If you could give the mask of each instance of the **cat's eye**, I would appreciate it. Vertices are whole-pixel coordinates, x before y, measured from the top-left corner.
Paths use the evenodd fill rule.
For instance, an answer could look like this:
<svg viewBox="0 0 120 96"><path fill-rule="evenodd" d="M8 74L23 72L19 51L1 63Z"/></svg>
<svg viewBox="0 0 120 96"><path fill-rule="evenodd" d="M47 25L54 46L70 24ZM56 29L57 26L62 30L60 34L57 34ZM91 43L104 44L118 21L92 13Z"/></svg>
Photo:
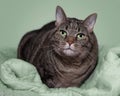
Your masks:
<svg viewBox="0 0 120 96"><path fill-rule="evenodd" d="M78 41L79 40L84 39L86 38L85 34L81 33L80 32L77 36Z"/></svg>
<svg viewBox="0 0 120 96"><path fill-rule="evenodd" d="M67 32L63 30L60 30L60 35L65 38L67 36Z"/></svg>

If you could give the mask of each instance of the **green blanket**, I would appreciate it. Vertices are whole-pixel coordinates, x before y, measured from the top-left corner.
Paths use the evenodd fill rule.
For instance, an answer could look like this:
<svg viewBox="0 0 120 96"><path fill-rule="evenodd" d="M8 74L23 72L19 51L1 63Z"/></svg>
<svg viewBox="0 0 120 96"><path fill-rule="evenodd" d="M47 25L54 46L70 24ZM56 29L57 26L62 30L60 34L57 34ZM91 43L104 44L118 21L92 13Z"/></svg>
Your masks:
<svg viewBox="0 0 120 96"><path fill-rule="evenodd" d="M97 66L94 72L86 82L79 88L48 88L46 85L42 84L41 80L34 66L33 65L21 60L16 58L16 51L17 50L8 48L9 49L1 49L0 52L0 96L120 96L120 47L113 48L108 50L107 48L101 47L99 50L99 61Z"/></svg>

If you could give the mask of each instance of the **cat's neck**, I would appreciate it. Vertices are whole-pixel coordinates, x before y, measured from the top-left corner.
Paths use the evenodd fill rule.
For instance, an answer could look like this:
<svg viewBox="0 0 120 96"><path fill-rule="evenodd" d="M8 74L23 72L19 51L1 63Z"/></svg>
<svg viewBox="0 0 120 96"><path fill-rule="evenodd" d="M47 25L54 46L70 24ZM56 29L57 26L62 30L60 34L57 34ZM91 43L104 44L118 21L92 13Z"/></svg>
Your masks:
<svg viewBox="0 0 120 96"><path fill-rule="evenodd" d="M73 66L80 66L82 63L84 59L82 58L79 57L81 56L72 56L74 57L64 55L60 55L56 53L54 53L54 55L58 61L60 61L62 65L66 66L70 66L68 67Z"/></svg>

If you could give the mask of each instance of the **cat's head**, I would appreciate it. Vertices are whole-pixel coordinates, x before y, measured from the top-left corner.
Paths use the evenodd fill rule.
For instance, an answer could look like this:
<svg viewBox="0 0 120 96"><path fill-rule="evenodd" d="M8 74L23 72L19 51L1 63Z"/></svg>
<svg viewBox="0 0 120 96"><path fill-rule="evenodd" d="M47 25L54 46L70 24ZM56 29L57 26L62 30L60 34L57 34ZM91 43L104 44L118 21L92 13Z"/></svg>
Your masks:
<svg viewBox="0 0 120 96"><path fill-rule="evenodd" d="M88 54L88 53L94 45L92 45L92 41L96 40L93 33L93 29L96 21L97 15L96 13L90 15L84 20L80 20L73 18L67 18L65 13L61 7L59 6L57 6L56 11L56 20L55 25L57 28L57 32L55 34L55 39L57 42L57 44L55 44L54 48L56 52L63 55L70 56L84 55Z"/></svg>

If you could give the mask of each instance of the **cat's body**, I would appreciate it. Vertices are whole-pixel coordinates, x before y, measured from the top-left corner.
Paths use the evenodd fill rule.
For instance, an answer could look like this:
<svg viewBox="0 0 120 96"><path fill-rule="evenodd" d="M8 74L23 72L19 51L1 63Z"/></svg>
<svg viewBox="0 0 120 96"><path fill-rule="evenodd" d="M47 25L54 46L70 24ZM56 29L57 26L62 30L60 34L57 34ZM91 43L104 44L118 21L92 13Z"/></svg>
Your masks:
<svg viewBox="0 0 120 96"><path fill-rule="evenodd" d="M80 20L73 18L66 18L64 11L59 7L57 7L56 16L56 21L50 22L52 23L47 24L40 29L33 31L30 32L25 35L24 36L21 41L18 48L18 58L22 59L35 65L40 75L43 82L44 83L49 87L65 87L80 86L90 75L93 71L97 63L98 53L98 46L96 37L93 32L92 28L93 24L91 26L85 27L85 23L87 25L88 22L91 18L96 20L96 14L94 14L90 16L85 20ZM90 21L93 23L96 23L94 22Z"/></svg>

